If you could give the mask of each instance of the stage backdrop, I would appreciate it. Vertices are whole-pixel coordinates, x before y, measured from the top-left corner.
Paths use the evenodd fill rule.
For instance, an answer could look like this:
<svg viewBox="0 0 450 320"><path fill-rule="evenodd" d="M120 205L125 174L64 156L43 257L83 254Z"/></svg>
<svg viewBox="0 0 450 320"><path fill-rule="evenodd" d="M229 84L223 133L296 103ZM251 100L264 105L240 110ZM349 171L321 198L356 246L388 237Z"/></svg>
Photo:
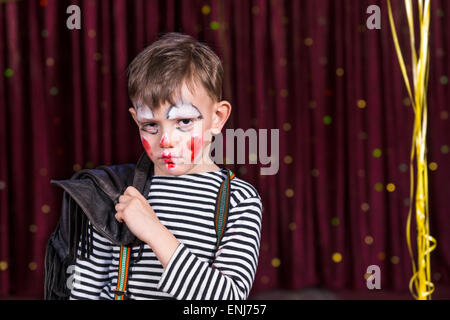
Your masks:
<svg viewBox="0 0 450 320"><path fill-rule="evenodd" d="M43 297L44 247L59 218L62 191L50 185L50 179L64 179L83 168L137 161L142 151L137 130L127 110L131 105L127 95L125 69L136 54L164 32L177 31L190 34L209 44L223 59L226 75L224 94L234 107L229 128L280 129L279 173L272 176L260 176L259 165L232 165L238 176L254 184L261 194L264 206L260 259L252 293L278 288L297 289L313 286L335 289L366 289L365 273L368 265L379 265L382 273L382 290L406 291L412 270L406 243L405 228L409 205L409 164L413 111L407 97L392 41L385 1L316 0L306 1L257 0L251 1L176 1L172 0L150 1L99 0L73 1L40 0L21 1L9 0L0 3L0 296ZM431 30L431 71L429 81L429 109L428 154L430 174L431 233L437 240L438 247L432 254L432 277L436 285L449 284L450 236L449 103L450 3L444 0L432 0ZM409 38L403 5L394 0L394 9L401 45L408 46ZM73 3L81 8L81 30L68 30L66 8ZM368 30L366 8L373 4L381 7L381 30Z"/></svg>

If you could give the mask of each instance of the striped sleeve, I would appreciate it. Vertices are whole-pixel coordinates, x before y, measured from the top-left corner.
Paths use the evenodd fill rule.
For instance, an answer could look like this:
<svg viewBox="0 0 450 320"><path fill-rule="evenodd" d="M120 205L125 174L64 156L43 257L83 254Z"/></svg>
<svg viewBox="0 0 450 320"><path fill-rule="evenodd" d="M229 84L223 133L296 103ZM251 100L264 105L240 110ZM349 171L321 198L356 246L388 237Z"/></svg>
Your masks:
<svg viewBox="0 0 450 320"><path fill-rule="evenodd" d="M99 234L95 228L88 228L88 230L93 230L93 251L87 259L80 259L80 250L78 250L78 256L76 260L71 292L70 299L73 300L85 299L98 300L104 287L108 285L111 281L109 274L109 268L112 263L112 259L113 249L110 241ZM80 242L78 246L82 246Z"/></svg>
<svg viewBox="0 0 450 320"><path fill-rule="evenodd" d="M225 232L215 260L212 265L193 254L188 247L181 243L171 258L158 284L158 290L168 293L178 300L242 300L247 299L255 277L258 260L261 234L262 206L260 196L246 198L230 210Z"/></svg>

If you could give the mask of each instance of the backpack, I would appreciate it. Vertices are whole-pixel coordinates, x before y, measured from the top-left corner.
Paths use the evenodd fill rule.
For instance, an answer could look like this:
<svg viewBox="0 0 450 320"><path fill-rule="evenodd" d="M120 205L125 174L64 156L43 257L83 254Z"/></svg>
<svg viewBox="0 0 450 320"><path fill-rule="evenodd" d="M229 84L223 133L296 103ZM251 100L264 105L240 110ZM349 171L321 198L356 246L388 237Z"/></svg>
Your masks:
<svg viewBox="0 0 450 320"><path fill-rule="evenodd" d="M144 151L136 165L128 164L109 166L100 166L95 169L86 169L78 171L68 180L51 180L51 184L58 186L64 190L62 204L61 215L55 230L51 235L47 243L45 258L44 299L51 300L69 300L72 278L71 273L76 262L78 250L80 250L79 259L88 259L93 249L92 243L93 239L91 228L95 227L97 231L116 245L121 247L120 260L118 274L118 282L115 292L115 300L123 300L126 296L130 249L134 246L140 246L137 262L141 257L144 245L128 228L125 223L120 223L114 218L115 204L128 186L133 186L145 196L150 191L150 178L154 171L153 164ZM215 217L216 243L216 249L219 247L226 225L228 213L230 196L230 182L235 176L230 170L226 169L227 174L220 187L216 203Z"/></svg>

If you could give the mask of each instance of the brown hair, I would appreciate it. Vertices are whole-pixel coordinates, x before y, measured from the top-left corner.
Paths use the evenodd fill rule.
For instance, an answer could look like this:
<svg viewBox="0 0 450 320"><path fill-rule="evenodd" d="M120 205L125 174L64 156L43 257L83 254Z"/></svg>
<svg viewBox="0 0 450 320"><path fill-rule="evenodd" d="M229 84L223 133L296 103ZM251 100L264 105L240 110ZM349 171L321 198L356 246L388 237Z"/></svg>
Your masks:
<svg viewBox="0 0 450 320"><path fill-rule="evenodd" d="M194 85L201 84L214 102L220 101L222 97L223 68L219 57L205 44L199 42L191 36L178 33L167 33L138 54L130 64L128 68L128 90L130 98L133 102L138 100L144 102L152 108L157 108L162 103L167 102L174 104L173 97L181 97L181 87L184 81L191 92Z"/></svg>

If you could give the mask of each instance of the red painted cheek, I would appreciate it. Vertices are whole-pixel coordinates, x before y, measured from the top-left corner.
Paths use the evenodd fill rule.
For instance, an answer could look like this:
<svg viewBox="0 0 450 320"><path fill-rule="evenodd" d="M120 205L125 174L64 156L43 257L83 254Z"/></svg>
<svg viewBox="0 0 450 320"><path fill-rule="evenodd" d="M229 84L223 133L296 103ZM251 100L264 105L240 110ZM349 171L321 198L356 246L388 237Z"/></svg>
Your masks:
<svg viewBox="0 0 450 320"><path fill-rule="evenodd" d="M193 138L192 136L190 142L188 142L188 147L191 152L191 162L195 161L194 160L200 152L202 147L202 137L194 136Z"/></svg>
<svg viewBox="0 0 450 320"><path fill-rule="evenodd" d="M146 152L149 157L152 157L152 154L150 145L146 139L145 138L141 138L142 143L144 148Z"/></svg>

